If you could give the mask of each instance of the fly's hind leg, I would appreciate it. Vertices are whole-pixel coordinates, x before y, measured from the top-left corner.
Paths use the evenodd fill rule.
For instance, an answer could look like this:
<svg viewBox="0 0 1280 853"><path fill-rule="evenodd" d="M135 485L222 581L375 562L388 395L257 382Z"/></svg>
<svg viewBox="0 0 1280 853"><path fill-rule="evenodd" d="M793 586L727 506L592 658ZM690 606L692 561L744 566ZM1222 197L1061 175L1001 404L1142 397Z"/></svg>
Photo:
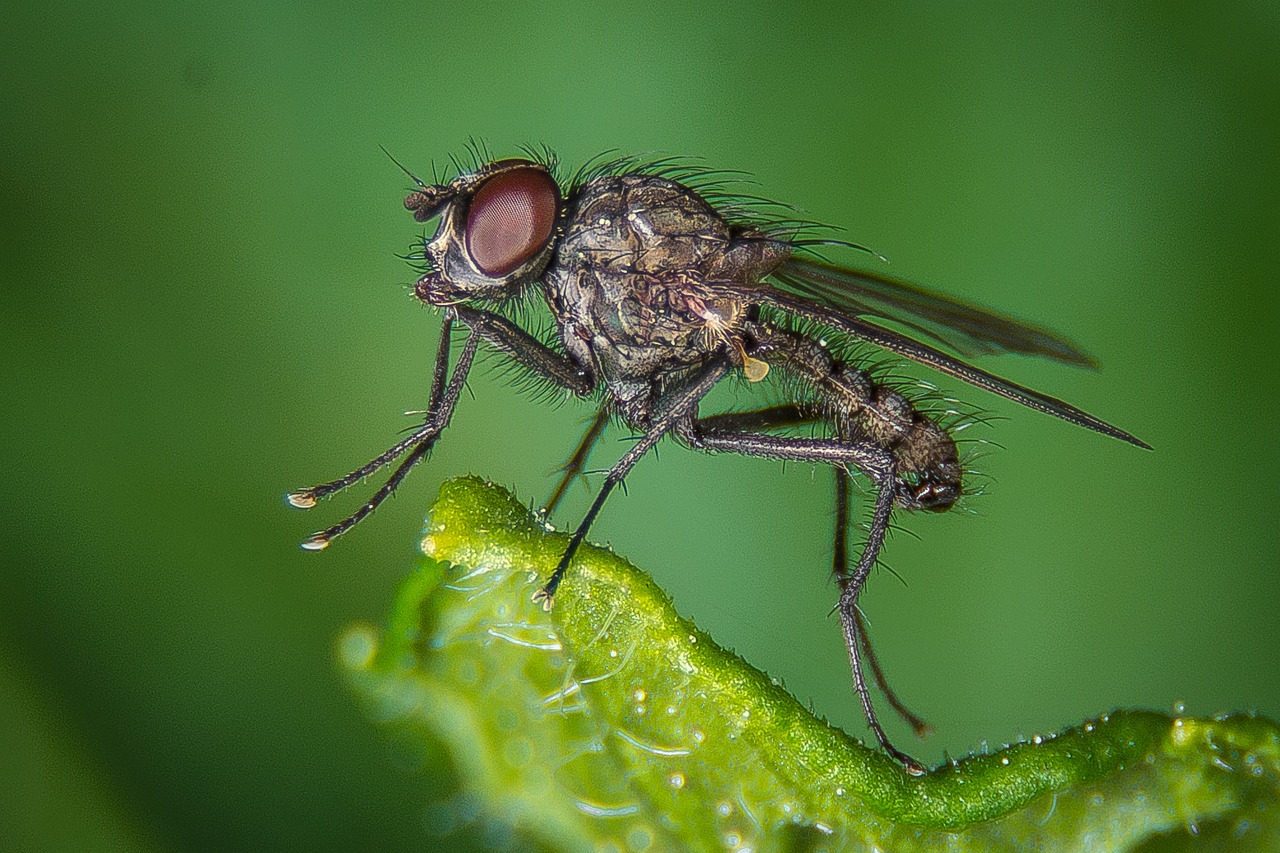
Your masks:
<svg viewBox="0 0 1280 853"><path fill-rule="evenodd" d="M920 763L894 746L878 721L863 672L862 650L868 646L857 606L857 599L884 543L893 506L897 464L892 452L873 443L845 438L809 438L772 435L724 428L728 425L745 426L755 412L740 415L711 418L686 425L680 432L694 448L710 451L721 451L774 459L828 464L847 473L852 467L862 471L875 483L877 490L873 515L866 542L857 563L842 582L838 610L856 690L868 724L881 747L912 775L923 775L926 771ZM800 412L804 407L794 406L793 411Z"/></svg>
<svg viewBox="0 0 1280 853"><path fill-rule="evenodd" d="M706 432L728 433L755 432L815 423L825 419L813 406L792 403L744 412L731 412L709 416L698 421L698 428ZM875 653L862 610L855 609L854 616L861 641L861 652L867 666L889 705L910 726L917 737L923 738L932 732L931 725L907 708L891 687ZM852 478L845 469L834 465L836 494L833 552L833 573L843 590L851 575L848 563L848 532Z"/></svg>
<svg viewBox="0 0 1280 853"><path fill-rule="evenodd" d="M910 726L917 737L923 738L932 732L932 728L927 722L907 708L890 686L874 651L864 616L860 609L855 608L854 617L862 645L861 652L876 682L889 705ZM851 478L847 471L838 467L835 470L836 500L835 529L833 552L833 572L842 588L848 583L851 576L847 559L848 525L849 521Z"/></svg>
<svg viewBox="0 0 1280 853"><path fill-rule="evenodd" d="M879 483L872 519L866 543L856 565L843 584L838 609L856 686L869 725L883 749L898 761L911 775L920 776L926 772L925 768L917 761L892 745L876 717L860 666L860 650L867 644L857 603L858 597L881 549L887 532L893 503L894 485L891 475L886 481Z"/></svg>

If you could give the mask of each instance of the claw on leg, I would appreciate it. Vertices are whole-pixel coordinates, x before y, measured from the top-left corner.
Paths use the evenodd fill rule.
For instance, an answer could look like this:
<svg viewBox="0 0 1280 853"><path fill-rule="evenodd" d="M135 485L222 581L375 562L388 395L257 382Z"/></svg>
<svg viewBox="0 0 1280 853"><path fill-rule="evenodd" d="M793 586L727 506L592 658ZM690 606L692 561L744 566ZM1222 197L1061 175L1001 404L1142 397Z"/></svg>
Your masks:
<svg viewBox="0 0 1280 853"><path fill-rule="evenodd" d="M310 551L318 551L323 550L329 546L330 542L330 538L322 533L317 533L309 537L302 542L300 546L302 549Z"/></svg>
<svg viewBox="0 0 1280 853"><path fill-rule="evenodd" d="M535 592L531 599L535 603L541 603L542 609L546 612L550 612L553 606L554 597L554 593L549 591L544 587Z"/></svg>

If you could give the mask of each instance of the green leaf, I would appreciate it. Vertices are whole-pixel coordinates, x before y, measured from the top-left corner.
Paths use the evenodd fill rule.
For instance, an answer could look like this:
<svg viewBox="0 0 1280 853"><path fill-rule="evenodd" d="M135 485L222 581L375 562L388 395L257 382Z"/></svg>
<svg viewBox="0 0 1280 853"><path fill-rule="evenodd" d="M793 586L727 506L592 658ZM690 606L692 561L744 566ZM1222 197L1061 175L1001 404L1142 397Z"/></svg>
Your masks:
<svg viewBox="0 0 1280 853"><path fill-rule="evenodd" d="M927 850L1270 850L1280 845L1280 729L1271 720L1242 716L1195 720L1142 711L1117 711L1054 736L946 764L920 779L907 776L892 760L811 715L792 696L680 617L647 575L607 550L583 547L548 614L530 600L565 548L566 536L547 531L508 491L468 477L444 484L421 545L427 557L401 588L385 633L355 626L341 640L341 659L373 718L428 750L442 743L465 795L438 807L435 828L445 833L480 813L510 839L551 849Z"/></svg>

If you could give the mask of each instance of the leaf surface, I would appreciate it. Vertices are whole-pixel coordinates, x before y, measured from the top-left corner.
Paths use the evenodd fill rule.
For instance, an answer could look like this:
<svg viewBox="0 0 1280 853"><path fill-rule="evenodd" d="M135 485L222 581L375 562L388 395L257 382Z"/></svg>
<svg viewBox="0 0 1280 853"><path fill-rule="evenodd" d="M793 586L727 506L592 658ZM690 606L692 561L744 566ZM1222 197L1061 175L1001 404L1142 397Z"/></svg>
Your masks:
<svg viewBox="0 0 1280 853"><path fill-rule="evenodd" d="M1280 728L1268 719L1242 716L1198 720L1142 711L1117 711L1043 739L945 764L922 778L910 778L889 758L817 718L774 682L684 620L646 574L605 549L583 546L549 614L530 599L565 547L566 536L546 530L510 493L472 477L446 482L427 522L421 567L403 582L385 631L353 626L342 638L339 651L348 676L374 719L453 764L460 794L435 808L433 830L445 834L481 816L491 835L525 846L571 850L971 850L994 851L1280 850Z"/></svg>

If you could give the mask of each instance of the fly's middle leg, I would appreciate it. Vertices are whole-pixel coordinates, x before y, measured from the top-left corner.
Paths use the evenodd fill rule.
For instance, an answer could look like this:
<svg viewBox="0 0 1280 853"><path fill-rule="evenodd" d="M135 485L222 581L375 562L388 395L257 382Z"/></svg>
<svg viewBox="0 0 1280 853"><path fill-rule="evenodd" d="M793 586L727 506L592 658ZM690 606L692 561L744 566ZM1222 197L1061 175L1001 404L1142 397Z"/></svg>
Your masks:
<svg viewBox="0 0 1280 853"><path fill-rule="evenodd" d="M533 601L542 603L545 610L551 609L557 589L564 577L573 558L612 490L621 483L636 463L666 435L680 424L691 419L700 401L729 370L730 364L726 359L716 359L703 366L682 384L658 400L654 406L644 434L607 472L600 490L584 518L572 535L561 558L545 585L534 594Z"/></svg>
<svg viewBox="0 0 1280 853"><path fill-rule="evenodd" d="M550 516L574 480L582 474L586 462L608 423L610 413L608 407L604 406L596 414L569 460L557 470L562 475L555 489L543 508L543 516Z"/></svg>

